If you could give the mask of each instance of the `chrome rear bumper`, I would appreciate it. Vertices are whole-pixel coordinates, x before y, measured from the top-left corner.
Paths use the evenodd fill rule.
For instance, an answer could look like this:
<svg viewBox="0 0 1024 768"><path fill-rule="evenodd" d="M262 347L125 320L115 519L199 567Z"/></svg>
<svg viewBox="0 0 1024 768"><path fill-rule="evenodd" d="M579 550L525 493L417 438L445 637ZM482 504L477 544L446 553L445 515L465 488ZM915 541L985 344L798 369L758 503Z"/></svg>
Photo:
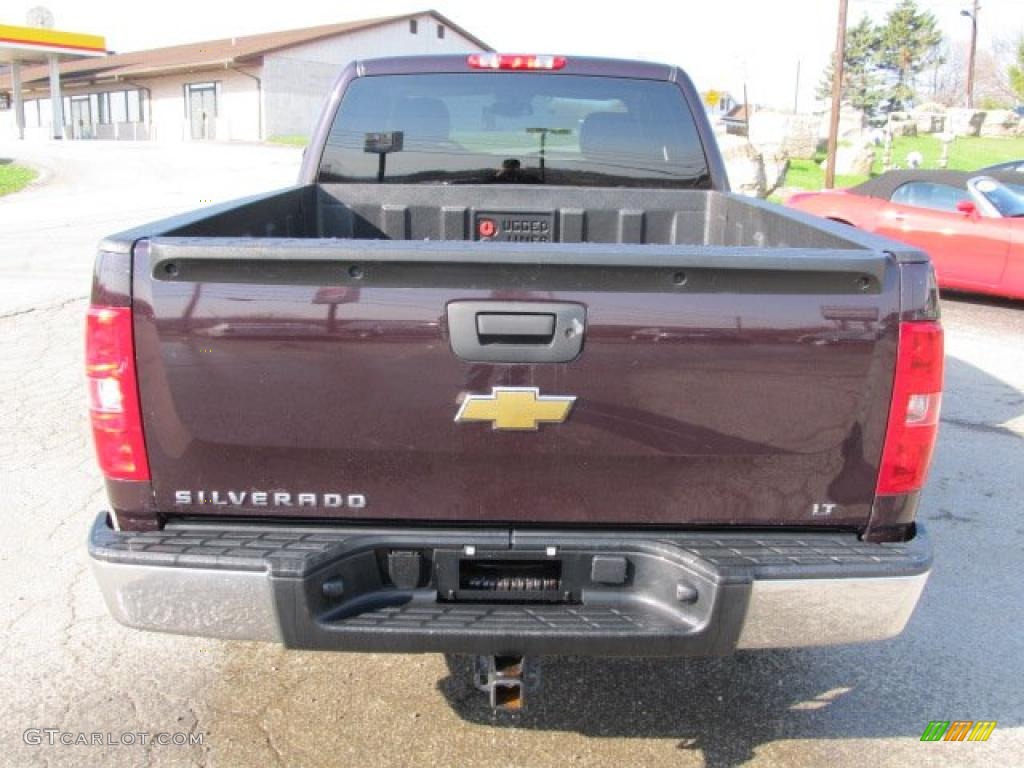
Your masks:
<svg viewBox="0 0 1024 768"><path fill-rule="evenodd" d="M874 641L890 638L901 633L913 612L927 580L929 571L909 576L806 579L755 580L752 585L750 599L737 647L743 649L819 646Z"/></svg>
<svg viewBox="0 0 1024 768"><path fill-rule="evenodd" d="M209 523L171 526L157 533L117 533L99 516L89 538L92 567L112 616L123 624L141 629L221 638L280 642L292 647L364 651L610 655L636 656L719 655L742 649L818 646L879 640L899 635L913 612L928 576L931 558L929 541L921 528L913 541L897 544L866 544L849 533L632 533L531 531L510 536L508 530L348 529ZM530 553L557 558L565 578L567 601L554 603L460 602L439 591L439 562L468 553ZM424 560L415 584L396 585L384 564L394 551L418 553ZM626 561L622 583L609 583L593 567L594 558Z"/></svg>

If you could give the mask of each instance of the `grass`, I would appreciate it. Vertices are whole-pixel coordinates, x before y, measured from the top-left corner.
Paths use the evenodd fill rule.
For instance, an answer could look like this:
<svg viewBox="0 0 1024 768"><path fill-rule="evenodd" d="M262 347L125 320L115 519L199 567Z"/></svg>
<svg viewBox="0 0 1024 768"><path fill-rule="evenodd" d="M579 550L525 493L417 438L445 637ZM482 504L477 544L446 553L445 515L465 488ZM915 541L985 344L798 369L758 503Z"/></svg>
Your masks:
<svg viewBox="0 0 1024 768"><path fill-rule="evenodd" d="M1002 162L1024 158L1024 138L1000 138L962 137L955 140L950 147L948 169L953 170L973 170ZM942 145L938 139L927 134L915 137L898 137L893 141L892 164L906 168L906 156L913 151L920 152L923 158L922 168L934 169L939 167ZM792 159L784 187L817 190L823 186L824 171L817 163L824 159L820 152L814 159ZM858 176L837 176L836 187L850 187L865 181L868 177ZM876 156L872 169L872 175L881 174L884 149L876 146Z"/></svg>
<svg viewBox="0 0 1024 768"><path fill-rule="evenodd" d="M0 164L0 196L10 194L18 191L35 179L37 175L36 171L26 167L8 163L6 164Z"/></svg>
<svg viewBox="0 0 1024 768"><path fill-rule="evenodd" d="M963 137L955 139L950 148L948 169L953 170L970 171L1002 162L1024 158L1024 137L1011 138ZM893 146L893 163L906 167L906 155L912 151L919 151L924 159L922 167L929 168L937 168L941 152L941 142L932 136L925 135L914 137L900 137L895 140ZM881 152L874 163L873 173L881 173Z"/></svg>
<svg viewBox="0 0 1024 768"><path fill-rule="evenodd" d="M269 143L297 147L306 147L311 137L303 135L275 135L266 140Z"/></svg>
<svg viewBox="0 0 1024 768"><path fill-rule="evenodd" d="M822 188L824 181L824 168L817 163L824 159L824 155L820 154L813 159L792 159L783 186L809 190L818 190ZM836 187L847 187L856 185L867 180L868 176L845 176L839 175L836 179Z"/></svg>

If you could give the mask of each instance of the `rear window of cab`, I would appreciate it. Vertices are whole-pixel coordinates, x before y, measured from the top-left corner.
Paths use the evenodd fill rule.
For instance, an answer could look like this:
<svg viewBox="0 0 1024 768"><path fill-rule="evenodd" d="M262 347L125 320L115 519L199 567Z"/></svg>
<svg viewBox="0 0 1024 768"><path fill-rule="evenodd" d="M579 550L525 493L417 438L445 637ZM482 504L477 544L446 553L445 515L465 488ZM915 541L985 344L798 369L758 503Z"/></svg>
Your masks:
<svg viewBox="0 0 1024 768"><path fill-rule="evenodd" d="M552 184L578 186L630 186L711 189L711 179L695 121L679 88L672 82L591 76L488 72L476 73L393 75L356 78L346 89L321 158L320 182L512 184Z"/></svg>

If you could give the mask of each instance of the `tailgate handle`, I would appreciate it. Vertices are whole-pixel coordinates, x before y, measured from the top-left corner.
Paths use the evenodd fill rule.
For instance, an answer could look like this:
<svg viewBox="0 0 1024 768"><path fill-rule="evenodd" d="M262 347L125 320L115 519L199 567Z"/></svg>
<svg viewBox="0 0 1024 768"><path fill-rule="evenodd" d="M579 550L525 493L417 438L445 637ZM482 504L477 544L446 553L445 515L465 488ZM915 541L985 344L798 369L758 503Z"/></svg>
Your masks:
<svg viewBox="0 0 1024 768"><path fill-rule="evenodd" d="M555 328L555 315L548 313L495 313L487 312L477 314L477 332L481 344L513 344L517 343L536 344L547 344L551 342Z"/></svg>
<svg viewBox="0 0 1024 768"><path fill-rule="evenodd" d="M448 330L452 350L461 359L474 362L515 363L569 362L581 353L585 329L586 312L583 305L571 303L484 301L455 301L449 303L447 309Z"/></svg>

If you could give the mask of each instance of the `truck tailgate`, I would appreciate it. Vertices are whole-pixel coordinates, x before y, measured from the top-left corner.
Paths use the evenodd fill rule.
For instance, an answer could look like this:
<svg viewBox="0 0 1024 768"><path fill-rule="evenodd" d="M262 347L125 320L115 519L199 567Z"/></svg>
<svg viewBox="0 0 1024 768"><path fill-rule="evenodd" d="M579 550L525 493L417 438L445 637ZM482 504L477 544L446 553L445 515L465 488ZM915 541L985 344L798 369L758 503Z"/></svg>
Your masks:
<svg viewBox="0 0 1024 768"><path fill-rule="evenodd" d="M715 246L366 241L167 237L135 246L133 295L140 392L156 507L170 514L554 524L863 526L871 511L894 371L899 303L899 268L889 256L873 250L752 249ZM448 306L465 301L492 303L498 311L516 301L579 305L584 313L582 352L569 362L466 361L452 352ZM491 396L502 387L536 389L539 396L576 398L563 423L537 423L537 430L504 430L487 421L455 422L466 396Z"/></svg>

